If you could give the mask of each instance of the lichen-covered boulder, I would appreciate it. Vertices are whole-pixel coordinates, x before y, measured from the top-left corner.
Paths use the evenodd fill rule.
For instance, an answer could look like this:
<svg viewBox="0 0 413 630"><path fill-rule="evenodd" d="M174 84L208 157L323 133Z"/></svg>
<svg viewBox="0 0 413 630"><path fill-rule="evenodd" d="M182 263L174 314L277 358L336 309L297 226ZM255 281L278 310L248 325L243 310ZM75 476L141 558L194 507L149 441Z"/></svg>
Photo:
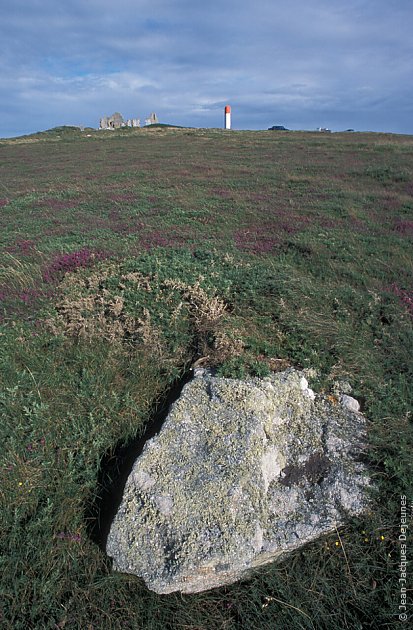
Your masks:
<svg viewBox="0 0 413 630"><path fill-rule="evenodd" d="M203 591L245 578L254 568L272 561L344 523L347 516L359 514L366 505L367 476L358 456L364 440L365 420L351 396L320 397L309 388L304 372L290 369L266 378L242 380L215 377L209 371L199 370L195 378L184 387L180 397L172 406L160 433L146 444L127 481L121 505L111 526L107 542L107 554L113 558L114 569L142 577L149 588L159 593Z"/></svg>

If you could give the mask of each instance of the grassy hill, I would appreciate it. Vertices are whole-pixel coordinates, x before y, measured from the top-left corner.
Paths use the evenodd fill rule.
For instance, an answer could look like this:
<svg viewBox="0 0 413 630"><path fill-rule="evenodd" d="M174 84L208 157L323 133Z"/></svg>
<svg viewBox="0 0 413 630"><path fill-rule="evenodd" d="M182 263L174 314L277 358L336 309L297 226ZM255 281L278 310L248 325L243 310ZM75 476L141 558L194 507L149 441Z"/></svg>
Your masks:
<svg viewBox="0 0 413 630"><path fill-rule="evenodd" d="M176 129L161 127L114 132L67 129L0 142L0 235L2 250L0 277L1 408L0 509L0 623L3 628L187 629L360 628L399 627L401 494L413 500L412 432L413 262L413 137L381 134L331 134ZM317 371L310 386L333 394L338 381L349 381L369 421L369 446L366 456L374 483L370 512L338 532L295 553L288 561L260 570L250 581L198 595L154 595L135 577L115 574L98 543L99 498L117 470L119 448L142 436L169 394L196 362L217 367L222 375L241 377L247 373L262 375L285 366L312 367Z"/></svg>

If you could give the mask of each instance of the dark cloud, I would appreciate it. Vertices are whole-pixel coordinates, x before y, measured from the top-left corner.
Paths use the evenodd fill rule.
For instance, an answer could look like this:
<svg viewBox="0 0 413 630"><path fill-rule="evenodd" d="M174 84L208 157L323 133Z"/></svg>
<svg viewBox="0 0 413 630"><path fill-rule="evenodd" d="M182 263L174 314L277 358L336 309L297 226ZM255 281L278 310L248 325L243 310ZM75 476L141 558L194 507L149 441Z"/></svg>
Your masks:
<svg viewBox="0 0 413 630"><path fill-rule="evenodd" d="M0 27L0 136L29 132L59 124L84 124L96 126L100 116L119 109L126 117L144 117L154 109L162 121L193 126L222 126L222 105L229 101L233 107L234 126L241 128L264 128L273 124L284 124L293 128L311 128L322 126L395 131L413 133L412 113L413 81L411 30L413 16L410 0L352 0L333 2L329 0L258 0L254 3L246 0L211 0L202 4L187 0L117 0L66 0L63 4L50 0L5 0Z"/></svg>

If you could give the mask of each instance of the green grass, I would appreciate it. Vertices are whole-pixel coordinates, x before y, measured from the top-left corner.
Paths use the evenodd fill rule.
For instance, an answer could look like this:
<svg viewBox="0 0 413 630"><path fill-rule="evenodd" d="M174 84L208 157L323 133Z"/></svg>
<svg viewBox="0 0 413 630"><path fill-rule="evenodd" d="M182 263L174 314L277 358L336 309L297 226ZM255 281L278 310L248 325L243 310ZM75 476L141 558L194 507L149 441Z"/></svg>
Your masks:
<svg viewBox="0 0 413 630"><path fill-rule="evenodd" d="M413 137L378 134L333 134L208 131L158 127L106 133L64 128L24 138L0 141L0 242L4 252L0 271L1 411L0 500L0 626L9 629L218 629L399 628L400 494L413 501L412 431L413 263ZM93 537L103 461L113 460L120 448L143 434L170 391L200 358L226 376L263 375L276 366L314 367L318 372L311 385L318 391L333 390L338 380L349 380L369 422L369 447L366 455L374 485L371 511L336 533L305 547L280 564L266 567L247 581L203 594L158 596L147 590L140 578L112 573L110 563Z"/></svg>

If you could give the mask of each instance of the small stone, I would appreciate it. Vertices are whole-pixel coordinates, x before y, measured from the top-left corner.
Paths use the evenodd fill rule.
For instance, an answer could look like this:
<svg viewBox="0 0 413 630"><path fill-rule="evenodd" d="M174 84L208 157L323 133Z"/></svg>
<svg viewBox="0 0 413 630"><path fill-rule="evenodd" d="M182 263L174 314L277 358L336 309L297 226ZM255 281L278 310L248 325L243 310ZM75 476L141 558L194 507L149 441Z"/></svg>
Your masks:
<svg viewBox="0 0 413 630"><path fill-rule="evenodd" d="M358 401L352 397L345 394L343 394L340 398L341 405L345 408L353 412L357 413L360 409L360 405Z"/></svg>
<svg viewBox="0 0 413 630"><path fill-rule="evenodd" d="M308 387L308 382L306 378L301 376L300 381L300 387L302 391L303 395L313 400L315 399L315 394L313 390Z"/></svg>
<svg viewBox="0 0 413 630"><path fill-rule="evenodd" d="M300 380L300 388L303 390L307 390L308 388L308 382L306 378L305 377L301 377Z"/></svg>

